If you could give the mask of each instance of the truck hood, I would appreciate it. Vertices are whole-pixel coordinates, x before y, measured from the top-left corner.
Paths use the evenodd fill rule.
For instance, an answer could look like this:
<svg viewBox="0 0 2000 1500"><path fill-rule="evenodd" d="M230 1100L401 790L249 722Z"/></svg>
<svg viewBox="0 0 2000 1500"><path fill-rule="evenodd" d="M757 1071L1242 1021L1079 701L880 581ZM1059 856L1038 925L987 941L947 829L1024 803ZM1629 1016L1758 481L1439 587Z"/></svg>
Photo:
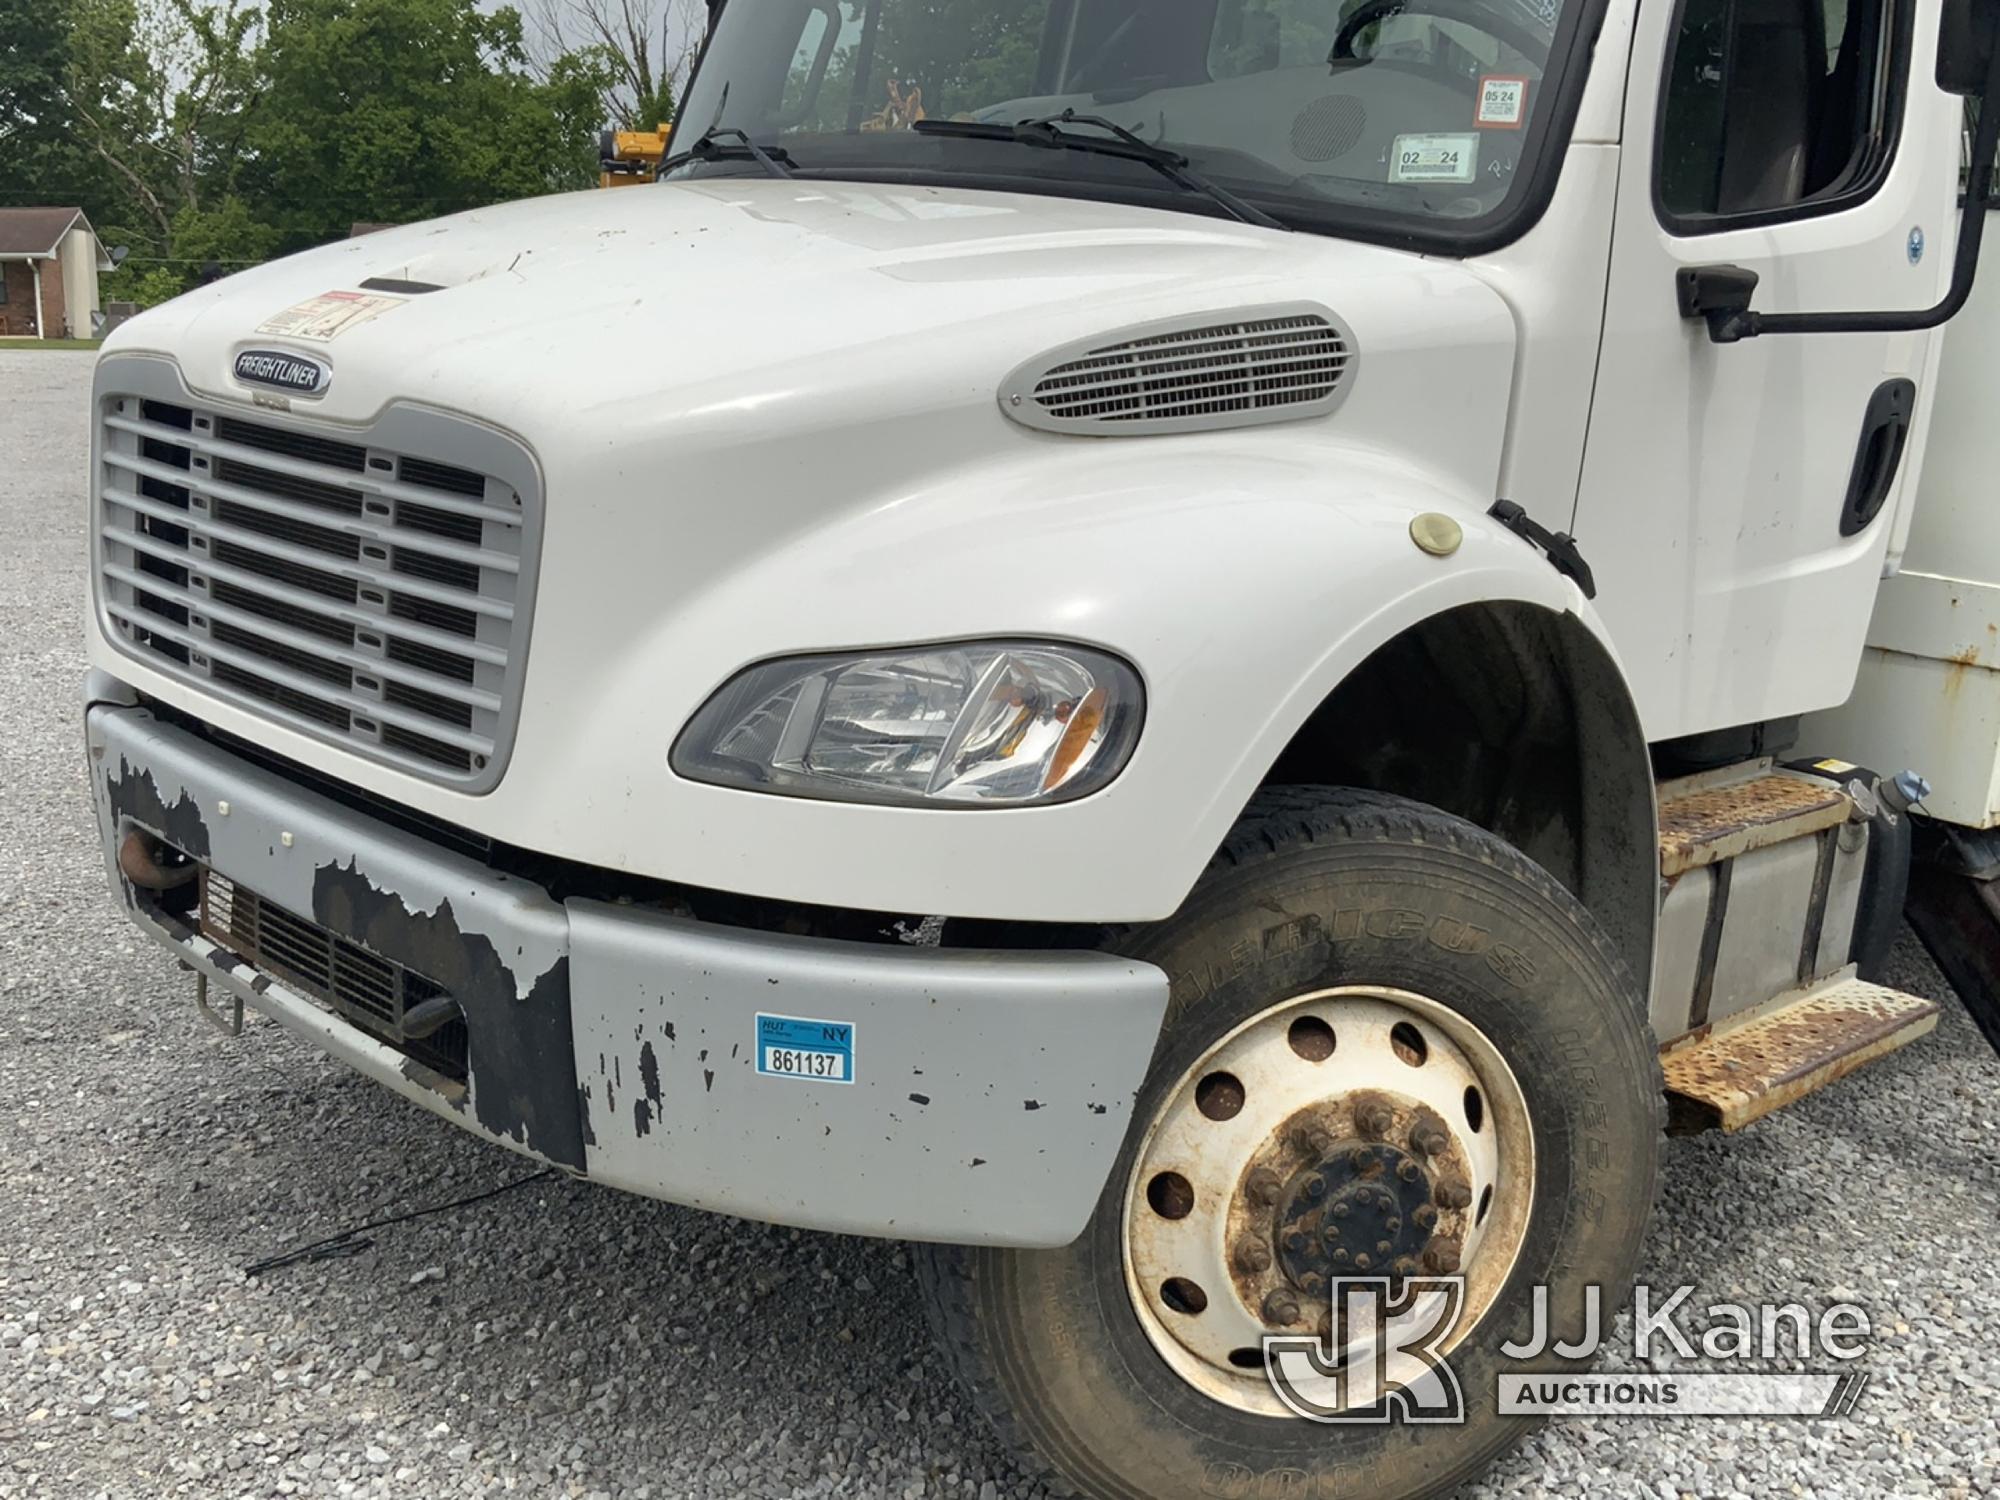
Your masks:
<svg viewBox="0 0 2000 1500"><path fill-rule="evenodd" d="M220 281L132 321L110 347L171 354L194 390L237 401L253 394L230 374L236 352L246 347L307 349L333 368L325 396L295 403L297 413L344 424L371 421L389 401L408 400L469 413L529 437L608 424L629 438L636 428L757 416L766 433L781 404L794 430L867 403L930 419L946 408L995 410L996 388L1017 365L1057 345L1157 318L1310 299L1333 306L1377 355L1410 338L1434 347L1438 323L1489 330L1499 299L1461 268L1387 250L1303 234L1285 235L1192 215L1094 202L946 189L733 178L529 200L341 242ZM324 341L259 331L289 310L328 292L358 292L387 282L382 311Z"/></svg>

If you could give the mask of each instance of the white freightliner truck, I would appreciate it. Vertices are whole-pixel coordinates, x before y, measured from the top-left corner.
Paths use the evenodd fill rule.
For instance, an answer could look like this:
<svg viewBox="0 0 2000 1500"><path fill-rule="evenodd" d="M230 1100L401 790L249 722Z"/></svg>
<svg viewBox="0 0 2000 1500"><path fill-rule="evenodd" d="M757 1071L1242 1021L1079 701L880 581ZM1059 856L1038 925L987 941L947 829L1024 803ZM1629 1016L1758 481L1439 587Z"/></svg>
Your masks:
<svg viewBox="0 0 2000 1500"><path fill-rule="evenodd" d="M1545 1286L1561 1333L1629 1284L1651 1209L1661 1126L1737 1128L1925 1032L1935 1004L1871 984L1902 906L1915 781L1796 724L1847 699L1921 458L1944 325L1970 289L1986 173L1960 214L1963 106L1988 88L1990 17L1962 0L858 0L733 0L717 16L657 188L520 203L327 247L192 293L121 328L96 372L88 745L105 850L131 916L190 966L212 1017L258 1009L445 1120L584 1178L721 1213L918 1241L934 1320L978 1402L1029 1461L1098 1496L1423 1496L1472 1475L1524 1430L1494 1408L1502 1354ZM1447 1358L1466 1395L1459 1425L1304 1421L1268 1376L1265 1339L1333 1335L1329 1287L1363 1276L1463 1282Z"/></svg>

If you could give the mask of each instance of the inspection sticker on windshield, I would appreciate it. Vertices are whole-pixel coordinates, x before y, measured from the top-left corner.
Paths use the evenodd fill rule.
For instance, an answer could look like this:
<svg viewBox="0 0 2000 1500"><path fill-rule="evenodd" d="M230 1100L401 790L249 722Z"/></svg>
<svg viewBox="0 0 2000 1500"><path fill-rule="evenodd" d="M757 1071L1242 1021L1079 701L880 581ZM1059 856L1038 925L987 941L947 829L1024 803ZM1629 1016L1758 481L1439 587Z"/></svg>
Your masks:
<svg viewBox="0 0 2000 1500"><path fill-rule="evenodd" d="M1487 75L1481 78L1479 85L1479 101L1475 119L1480 128L1521 130L1525 121L1525 108L1529 79L1518 76Z"/></svg>
<svg viewBox="0 0 2000 1500"><path fill-rule="evenodd" d="M854 1084L855 1026L845 1023L757 1014L757 1070L760 1075L795 1080L843 1084Z"/></svg>
<svg viewBox="0 0 2000 1500"><path fill-rule="evenodd" d="M1477 134L1430 133L1402 135L1395 139L1389 181L1397 183L1471 183L1475 179L1479 140Z"/></svg>
<svg viewBox="0 0 2000 1500"><path fill-rule="evenodd" d="M259 333L328 342L404 303L405 298L344 291L329 291L276 314L257 327Z"/></svg>

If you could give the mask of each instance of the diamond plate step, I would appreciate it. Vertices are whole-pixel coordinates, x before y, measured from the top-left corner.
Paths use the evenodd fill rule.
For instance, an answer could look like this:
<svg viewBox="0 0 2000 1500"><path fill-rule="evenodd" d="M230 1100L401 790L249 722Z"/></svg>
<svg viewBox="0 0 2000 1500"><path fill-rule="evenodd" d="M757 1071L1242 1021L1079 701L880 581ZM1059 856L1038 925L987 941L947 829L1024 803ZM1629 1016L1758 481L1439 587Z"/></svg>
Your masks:
<svg viewBox="0 0 2000 1500"><path fill-rule="evenodd" d="M1660 806L1660 852L1663 877L1671 879L1689 871L1791 839L1809 836L1847 821L1854 804L1839 788L1785 772L1771 772L1718 785L1695 782L1682 790L1671 784L1663 788Z"/></svg>
<svg viewBox="0 0 2000 1500"><path fill-rule="evenodd" d="M1937 1023L1941 1007L1933 1001L1854 978L1851 971L1837 978L1662 1055L1671 1133L1683 1134L1715 1129L1733 1132L1928 1034Z"/></svg>

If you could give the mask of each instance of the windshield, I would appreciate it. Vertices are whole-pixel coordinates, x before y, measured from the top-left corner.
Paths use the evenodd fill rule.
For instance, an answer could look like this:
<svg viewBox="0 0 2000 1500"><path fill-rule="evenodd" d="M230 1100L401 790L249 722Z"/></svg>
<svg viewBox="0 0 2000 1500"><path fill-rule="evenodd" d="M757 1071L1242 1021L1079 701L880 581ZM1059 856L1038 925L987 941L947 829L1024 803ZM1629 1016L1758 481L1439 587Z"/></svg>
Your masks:
<svg viewBox="0 0 2000 1500"><path fill-rule="evenodd" d="M1501 219L1522 194L1563 83L1556 75L1582 0L739 0L725 7L680 117L677 151L713 128L740 130L784 153L802 176L980 186L1142 202L1216 214L1216 203L1138 162L1092 152L1036 149L1019 141L913 130L921 120L1009 124L1074 112L1100 118L1183 155L1204 178L1295 228L1385 234L1478 229ZM673 176L761 170L738 148L728 160L688 163ZM1063 125L1065 133L1104 138L1102 128Z"/></svg>

